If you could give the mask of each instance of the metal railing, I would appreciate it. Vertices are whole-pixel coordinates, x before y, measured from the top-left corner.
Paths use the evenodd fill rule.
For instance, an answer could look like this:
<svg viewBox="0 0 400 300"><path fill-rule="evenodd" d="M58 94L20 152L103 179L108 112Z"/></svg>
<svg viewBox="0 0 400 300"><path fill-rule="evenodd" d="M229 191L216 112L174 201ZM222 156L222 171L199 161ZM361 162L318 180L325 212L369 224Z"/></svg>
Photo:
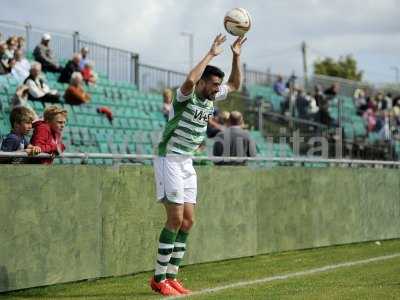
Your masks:
<svg viewBox="0 0 400 300"><path fill-rule="evenodd" d="M400 161L361 160L345 159L330 159L310 157L292 157L288 158L284 157L229 157L204 156L195 156L191 158L195 161L216 161L220 162L222 158L226 162L241 162L245 161L250 162L271 162L294 163L323 163L329 166L345 166L349 167L362 166L373 166L371 167L383 166L399 168L400 166ZM152 155L128 154L98 153L64 153L57 158L78 158L83 160L92 159L109 159L120 160L124 159L143 160L153 160L158 156ZM0 158L25 158L32 157L27 155L27 153L21 152L0 152ZM36 158L51 158L51 155L42 153L34 157Z"/></svg>
<svg viewBox="0 0 400 300"><path fill-rule="evenodd" d="M179 86L183 83L185 79L187 74L162 68L157 67L144 64L139 64L140 84L140 90L147 92L152 91L156 91L160 92L165 88L171 88Z"/></svg>

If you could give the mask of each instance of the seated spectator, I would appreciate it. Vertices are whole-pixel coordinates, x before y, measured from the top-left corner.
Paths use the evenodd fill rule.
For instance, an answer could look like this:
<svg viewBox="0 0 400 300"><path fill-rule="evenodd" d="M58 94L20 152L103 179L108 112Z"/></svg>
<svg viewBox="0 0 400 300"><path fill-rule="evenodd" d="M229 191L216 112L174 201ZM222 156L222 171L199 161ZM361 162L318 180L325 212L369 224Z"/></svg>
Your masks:
<svg viewBox="0 0 400 300"><path fill-rule="evenodd" d="M88 103L90 99L90 94L86 93L83 87L83 81L82 74L78 72L76 72L72 74L71 81L70 85L65 92L64 97L66 103L73 105L78 105Z"/></svg>
<svg viewBox="0 0 400 300"><path fill-rule="evenodd" d="M277 95L284 96L286 89L285 85L283 81L283 77L279 75L277 78L276 82L273 85L273 89Z"/></svg>
<svg viewBox="0 0 400 300"><path fill-rule="evenodd" d="M81 70L79 64L80 64L81 56L79 53L75 53L73 56L72 60L68 61L66 65L62 71L58 80L58 82L63 83L70 83L72 74L75 72L80 72Z"/></svg>
<svg viewBox="0 0 400 300"><path fill-rule="evenodd" d="M256 144L251 138L247 130L242 129L243 125L243 117L241 113L237 111L230 112L229 123L228 121L229 127L223 131L217 134L214 145L213 150L213 156L240 157L256 157ZM216 165L245 165L247 161L225 161L216 162Z"/></svg>
<svg viewBox="0 0 400 300"><path fill-rule="evenodd" d="M81 72L83 77L83 79L87 85L92 85L90 86L96 85L97 79L97 75L94 71L93 69L93 65L89 60L85 65Z"/></svg>
<svg viewBox="0 0 400 300"><path fill-rule="evenodd" d="M364 112L363 117L367 127L368 132L373 132L375 129L377 122L376 112L376 108L369 108Z"/></svg>
<svg viewBox="0 0 400 300"><path fill-rule="evenodd" d="M305 89L299 88L297 90L297 94L295 102L298 115L298 117L302 119L306 119L308 117L309 103L309 102L306 96L307 96L304 90Z"/></svg>
<svg viewBox="0 0 400 300"><path fill-rule="evenodd" d="M89 53L89 49L87 47L83 47L80 52L81 56L81 59L79 65L80 65L80 69L82 70L84 69L86 64L90 62L89 61L88 57L87 57Z"/></svg>
<svg viewBox="0 0 400 300"><path fill-rule="evenodd" d="M28 98L33 101L52 102L50 103L60 102L60 96L56 90L50 90L50 89L40 76L41 74L41 64L36 62L32 64L29 77L23 83L29 87L29 91Z"/></svg>
<svg viewBox="0 0 400 300"><path fill-rule="evenodd" d="M45 72L54 72L56 73L61 72L62 69L58 63L56 58L53 53L52 49L50 48L50 44L51 36L47 33L42 36L42 38L41 43L34 49L33 54L35 60L41 63L43 68L44 73Z"/></svg>
<svg viewBox="0 0 400 300"><path fill-rule="evenodd" d="M15 36L11 36L13 37L9 37L6 42L6 47L7 47L5 51L5 55L10 59L14 58L15 51L17 50L17 37Z"/></svg>
<svg viewBox="0 0 400 300"><path fill-rule="evenodd" d="M329 100L335 98L339 93L340 89L340 85L337 83L333 83L329 88L324 91L324 95L329 98L327 99Z"/></svg>
<svg viewBox="0 0 400 300"><path fill-rule="evenodd" d="M31 144L39 147L43 153L47 153L52 155L52 158L40 159L38 163L47 164L52 164L55 156L61 154L65 150L65 146L62 142L62 133L64 128L66 124L67 116L67 111L59 107L53 105L46 108L44 112L44 120L38 121L33 124L34 131L31 140Z"/></svg>
<svg viewBox="0 0 400 300"><path fill-rule="evenodd" d="M229 118L229 112L224 111L220 112L217 108L215 108L213 114L213 115L209 120L207 127L206 133L208 138L214 138L217 134L225 129L227 125L227 121Z"/></svg>
<svg viewBox="0 0 400 300"><path fill-rule="evenodd" d="M40 147L34 146L29 144L25 137L32 129L32 124L34 117L32 113L28 108L24 107L17 107L12 110L10 116L10 122L12 129L10 133L6 137L3 141L1 145L1 151L8 152L16 152L16 151L29 153L27 155L34 155L40 153L41 151ZM16 158L7 159L1 160L4 163L19 163L26 162L26 159Z"/></svg>
<svg viewBox="0 0 400 300"><path fill-rule="evenodd" d="M169 116L171 109L172 111L173 94L171 89L165 89L163 92L163 107L162 111L165 119L167 121L169 120Z"/></svg>
<svg viewBox="0 0 400 300"><path fill-rule="evenodd" d="M30 109L34 117L33 121L37 121L38 117L36 113L29 103L28 100L29 87L26 85L22 85L17 88L15 95L12 97L11 104L11 109L13 109L19 107L24 107Z"/></svg>
<svg viewBox="0 0 400 300"><path fill-rule="evenodd" d="M320 85L316 85L314 88L314 96L316 103L317 106L319 107L323 105L324 105L325 98L323 93L322 91L322 87Z"/></svg>
<svg viewBox="0 0 400 300"><path fill-rule="evenodd" d="M20 83L22 83L29 75L30 70L31 66L29 62L23 55L23 51L21 50L16 50L15 53L15 64L13 67L11 72L15 79Z"/></svg>
<svg viewBox="0 0 400 300"><path fill-rule="evenodd" d="M17 39L17 49L20 50L24 50L25 46L25 38L21 36L20 35Z"/></svg>
<svg viewBox="0 0 400 300"><path fill-rule="evenodd" d="M15 63L15 59L13 58L9 58L9 57L6 52L7 50L7 46L4 42L0 42L0 75L5 75L10 73Z"/></svg>
<svg viewBox="0 0 400 300"><path fill-rule="evenodd" d="M365 96L365 92L361 89L356 89L354 93L354 98L355 104L357 108L357 112L360 117L367 108L367 100Z"/></svg>

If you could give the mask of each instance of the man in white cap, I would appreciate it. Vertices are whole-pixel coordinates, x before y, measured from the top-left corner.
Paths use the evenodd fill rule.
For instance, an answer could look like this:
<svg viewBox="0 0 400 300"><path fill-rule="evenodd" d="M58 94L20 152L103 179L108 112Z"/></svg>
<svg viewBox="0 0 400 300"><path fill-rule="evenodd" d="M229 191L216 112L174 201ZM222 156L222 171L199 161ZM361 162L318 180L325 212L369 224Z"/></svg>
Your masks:
<svg viewBox="0 0 400 300"><path fill-rule="evenodd" d="M62 68L60 66L49 45L51 38L50 34L46 33L42 36L41 44L37 45L33 52L33 55L36 61L40 62L42 65L42 70L45 72L61 72Z"/></svg>
<svg viewBox="0 0 400 300"><path fill-rule="evenodd" d="M86 64L90 63L88 58L87 57L89 52L89 48L87 47L83 47L81 50L81 52L80 69L83 70Z"/></svg>

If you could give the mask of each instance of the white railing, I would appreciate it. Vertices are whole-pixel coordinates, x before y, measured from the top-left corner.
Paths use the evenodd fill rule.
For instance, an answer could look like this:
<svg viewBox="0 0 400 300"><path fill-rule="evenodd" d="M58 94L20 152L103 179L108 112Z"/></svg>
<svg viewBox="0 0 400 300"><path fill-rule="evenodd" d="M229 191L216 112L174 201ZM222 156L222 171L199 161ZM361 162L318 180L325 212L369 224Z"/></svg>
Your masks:
<svg viewBox="0 0 400 300"><path fill-rule="evenodd" d="M358 160L338 158L330 158L304 157L292 157L288 158L280 157L233 157L199 156L192 157L194 161L235 162L241 162L245 161L250 162L270 162L293 163L322 163L327 164L330 166L344 165L353 166L383 166L400 167L400 161L390 161L368 160ZM124 159L139 160L153 160L157 155L127 154L99 153L64 153L56 158L76 158L84 160L91 159L107 159L120 160ZM25 158L32 157L23 152L0 152L0 158ZM32 158L51 158L51 155L42 153L36 156Z"/></svg>

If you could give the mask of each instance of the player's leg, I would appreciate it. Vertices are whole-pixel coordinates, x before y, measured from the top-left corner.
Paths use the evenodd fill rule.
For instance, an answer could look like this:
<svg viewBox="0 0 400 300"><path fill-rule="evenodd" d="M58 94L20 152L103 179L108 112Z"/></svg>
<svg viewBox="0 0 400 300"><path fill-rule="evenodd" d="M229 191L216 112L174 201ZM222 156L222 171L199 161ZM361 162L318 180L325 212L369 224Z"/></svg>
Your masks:
<svg viewBox="0 0 400 300"><path fill-rule="evenodd" d="M194 223L194 210L196 202L197 192L197 177L190 158L189 162L184 165L185 176L184 185L184 207L182 225L177 234L174 245L172 256L167 268L167 279L170 285L183 294L187 294L191 291L185 288L184 288L180 282L176 280L180 265L186 251L186 244L189 233Z"/></svg>
<svg viewBox="0 0 400 300"><path fill-rule="evenodd" d="M173 253L168 265L167 272L167 278L172 279L176 279L180 265L184 256L186 249L186 244L190 229L192 228L194 221L194 209L195 205L192 203L185 203L184 206L182 226L180 228L177 234L174 245Z"/></svg>
<svg viewBox="0 0 400 300"><path fill-rule="evenodd" d="M154 162L154 166L157 191L157 199L162 202L165 208L166 216L166 223L160 234L154 275L151 279L150 284L152 289L164 295L178 295L179 293L169 285L166 279L167 266L171 258L177 233L182 224L184 210L183 187L183 181L177 164L175 164L166 158L156 158Z"/></svg>

